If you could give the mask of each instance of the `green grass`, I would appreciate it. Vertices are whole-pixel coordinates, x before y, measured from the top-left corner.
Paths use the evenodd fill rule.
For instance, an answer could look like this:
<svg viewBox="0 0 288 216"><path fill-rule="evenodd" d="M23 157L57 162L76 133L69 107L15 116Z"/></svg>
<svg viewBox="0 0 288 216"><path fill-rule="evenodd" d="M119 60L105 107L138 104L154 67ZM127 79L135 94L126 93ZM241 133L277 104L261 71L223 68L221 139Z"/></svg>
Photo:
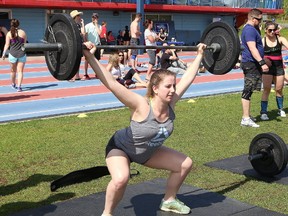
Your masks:
<svg viewBox="0 0 288 216"><path fill-rule="evenodd" d="M80 118L76 115L14 123L0 125L1 144L0 149L1 166L0 171L0 215L5 215L22 210L83 196L105 190L110 177L108 176L89 182L63 188L54 193L50 193L50 182L72 171L105 164L104 157L104 150L108 140L115 130L128 125L129 113L128 109L121 109L92 113L88 113L88 118ZM288 118L281 118L277 116L275 97L274 93L271 93L269 107L271 120L266 122L260 122L260 128L244 128L239 126L242 112L240 98L240 93L196 98L194 103L188 103L188 99L179 102L176 107L176 113L175 130L171 137L167 140L166 145L189 155L194 160L194 168L184 183L213 191L249 204L288 214L288 186L260 181L241 175L205 166L204 163L248 153L250 142L257 134L265 132L275 132L287 142L288 138L287 128L288 124ZM167 172L149 169L133 163L132 167L138 169L142 174L132 179L129 183L133 184L156 178L166 178ZM254 93L252 97L252 105L251 110L254 117L259 114L261 93ZM288 91L286 87L285 91L286 95ZM287 107L287 100L284 105Z"/></svg>

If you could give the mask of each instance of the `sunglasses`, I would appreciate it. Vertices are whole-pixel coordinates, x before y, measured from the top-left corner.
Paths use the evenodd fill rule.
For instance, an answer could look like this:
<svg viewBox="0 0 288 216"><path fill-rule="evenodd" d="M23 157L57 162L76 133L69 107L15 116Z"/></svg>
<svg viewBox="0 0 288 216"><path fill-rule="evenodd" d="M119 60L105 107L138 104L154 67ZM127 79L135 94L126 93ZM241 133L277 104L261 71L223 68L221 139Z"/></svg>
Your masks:
<svg viewBox="0 0 288 216"><path fill-rule="evenodd" d="M262 18L258 18L253 16L251 17L253 18L259 21L259 22L262 21Z"/></svg>
<svg viewBox="0 0 288 216"><path fill-rule="evenodd" d="M117 56L124 56L120 54L120 55Z"/></svg>
<svg viewBox="0 0 288 216"><path fill-rule="evenodd" d="M268 33L275 32L275 29L267 29Z"/></svg>

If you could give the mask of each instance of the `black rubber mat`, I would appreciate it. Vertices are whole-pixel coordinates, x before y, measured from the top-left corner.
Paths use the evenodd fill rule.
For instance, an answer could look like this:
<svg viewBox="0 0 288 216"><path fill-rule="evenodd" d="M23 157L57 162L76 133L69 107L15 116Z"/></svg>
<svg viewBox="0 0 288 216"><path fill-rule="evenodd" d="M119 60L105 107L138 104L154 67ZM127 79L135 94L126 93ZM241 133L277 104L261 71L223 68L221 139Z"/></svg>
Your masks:
<svg viewBox="0 0 288 216"><path fill-rule="evenodd" d="M226 197L217 193L207 191L202 189L187 185L183 185L179 192L178 198L187 204L193 210L189 215L198 216L223 216L234 215L239 216L243 215L248 216L279 216L284 214L282 214L254 206L232 199ZM159 211L159 207L165 188L166 180L160 179L156 179L138 184L128 186L123 199L114 212L114 216L166 216L179 215L172 213ZM14 216L93 216L101 216L104 204L105 192L101 192L87 196L41 207L41 208L26 210L12 215Z"/></svg>
<svg viewBox="0 0 288 216"><path fill-rule="evenodd" d="M225 159L211 162L204 164L208 166L221 169L233 172L234 173L242 174L248 176L267 182L271 183L273 182L287 185L288 183L288 168L284 169L281 173L271 178L264 177L258 174L253 168L249 160L248 159L248 155L244 154L246 155L242 155Z"/></svg>

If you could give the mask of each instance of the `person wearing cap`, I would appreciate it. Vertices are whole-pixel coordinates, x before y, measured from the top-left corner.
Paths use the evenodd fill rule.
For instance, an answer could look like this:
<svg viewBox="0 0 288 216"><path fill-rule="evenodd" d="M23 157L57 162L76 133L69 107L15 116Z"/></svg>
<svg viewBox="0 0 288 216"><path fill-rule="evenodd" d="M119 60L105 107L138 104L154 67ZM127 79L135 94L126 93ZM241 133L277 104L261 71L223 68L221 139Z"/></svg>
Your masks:
<svg viewBox="0 0 288 216"><path fill-rule="evenodd" d="M99 17L98 13L93 13L91 18L92 20L93 21L85 25L85 33L86 31L85 37L86 35L86 40L92 42L96 47L101 44L100 40L100 36L102 29L100 25L98 23ZM83 80L89 80L90 78L88 74L88 61L85 60L84 69L84 75L82 79ZM96 49L94 53L93 53L96 59L99 60L100 60L101 56L100 53L100 49Z"/></svg>
<svg viewBox="0 0 288 216"><path fill-rule="evenodd" d="M80 32L81 38L82 38L82 42L83 44L85 40L84 39L85 34L84 21L81 17L82 14L83 16L83 12L81 12L77 10L74 10L70 12L70 15L74 20L75 21ZM71 81L80 80L79 71L78 69L78 71L74 77Z"/></svg>

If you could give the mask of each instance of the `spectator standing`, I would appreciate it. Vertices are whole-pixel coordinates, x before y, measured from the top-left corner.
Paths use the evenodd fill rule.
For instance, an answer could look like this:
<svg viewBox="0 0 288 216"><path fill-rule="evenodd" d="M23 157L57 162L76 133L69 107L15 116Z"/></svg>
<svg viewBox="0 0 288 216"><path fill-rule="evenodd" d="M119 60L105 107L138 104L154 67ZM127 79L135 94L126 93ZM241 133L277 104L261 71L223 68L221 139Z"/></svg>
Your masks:
<svg viewBox="0 0 288 216"><path fill-rule="evenodd" d="M97 60L100 60L101 58L100 54L100 50L96 48L97 46L101 44L100 42L100 38L99 36L101 32L101 28L98 24L99 17L98 13L93 13L91 17L92 20L93 21L85 25L86 39L86 41L90 41L95 46L96 50L93 52L89 51L94 55ZM84 71L84 75L82 79L83 80L89 80L90 78L88 74L88 63L85 58Z"/></svg>
<svg viewBox="0 0 288 216"><path fill-rule="evenodd" d="M85 28L84 21L81 17L82 14L83 16L83 12L79 12L78 10L74 10L70 12L70 16L72 17L76 24L80 32L81 38L83 43L84 41L85 43ZM81 80L79 72L79 68L75 76L71 80L71 81L80 80Z"/></svg>
<svg viewBox="0 0 288 216"><path fill-rule="evenodd" d="M23 79L23 73L26 61L26 53L21 49L23 44L27 42L27 37L25 31L20 28L19 29L20 24L19 20L15 19L12 19L10 23L10 31L7 33L6 38L5 45L3 50L2 59L5 60L5 55L10 46L10 50L8 58L8 59L10 63L11 71L11 85L13 89L17 89L18 93L22 91L22 87L21 87ZM16 83L16 71L18 76L17 82L17 86Z"/></svg>
<svg viewBox="0 0 288 216"><path fill-rule="evenodd" d="M101 25L101 33L99 34L100 36L101 45L107 45L107 22L105 21L103 21ZM104 49L101 49L100 54L101 54L101 58L102 57L104 53Z"/></svg>
<svg viewBox="0 0 288 216"><path fill-rule="evenodd" d="M272 83L274 81L276 96L276 101L279 112L277 113L282 117L286 117L286 113L283 109L283 103L284 99L283 92L285 73L283 66L282 45L288 48L288 44L287 40L283 37L276 35L277 28L277 24L269 21L265 25L265 35L262 40L264 47L265 58L266 62L269 67L269 73L263 73L262 77L263 85L263 91L261 101L261 120L269 120L267 111L268 107L268 100L271 89Z"/></svg>
<svg viewBox="0 0 288 216"><path fill-rule="evenodd" d="M244 87L242 93L241 99L242 107L242 115L241 126L256 127L260 127L252 119L250 115L250 111L251 97L254 90L260 91L262 83L262 72L267 73L269 69L264 59L264 49L261 36L257 28L260 24L262 20L262 12L258 9L252 9L248 14L248 20L245 26L242 31L241 38L242 44L244 49L242 51L242 67L244 74Z"/></svg>
<svg viewBox="0 0 288 216"><path fill-rule="evenodd" d="M153 21L149 19L147 19L144 24L145 28L144 34L145 44L147 46L157 46L156 42L159 38L159 36L152 30L153 28ZM146 76L146 80L149 82L153 67L156 63L156 49L146 49L146 51L149 57L149 62L147 71Z"/></svg>
<svg viewBox="0 0 288 216"><path fill-rule="evenodd" d="M8 31L4 26L0 26L0 56L2 56L5 44L6 38L6 34L7 36Z"/></svg>
<svg viewBox="0 0 288 216"><path fill-rule="evenodd" d="M140 13L136 13L135 19L132 22L130 26L131 36L130 45L132 46L136 46L140 44L140 38L141 34L139 24L142 18L142 14ZM136 61L137 61L138 50L136 49L132 49L134 50L130 50L131 54L132 55L127 54L130 56L131 66L133 69L137 71L136 67L137 63Z"/></svg>
<svg viewBox="0 0 288 216"><path fill-rule="evenodd" d="M123 44L128 46L130 43L131 38L130 31L128 28L128 26L125 26L125 29L123 33Z"/></svg>
<svg viewBox="0 0 288 216"><path fill-rule="evenodd" d="M117 45L123 45L124 42L123 41L122 31L120 30L118 31L117 40Z"/></svg>

